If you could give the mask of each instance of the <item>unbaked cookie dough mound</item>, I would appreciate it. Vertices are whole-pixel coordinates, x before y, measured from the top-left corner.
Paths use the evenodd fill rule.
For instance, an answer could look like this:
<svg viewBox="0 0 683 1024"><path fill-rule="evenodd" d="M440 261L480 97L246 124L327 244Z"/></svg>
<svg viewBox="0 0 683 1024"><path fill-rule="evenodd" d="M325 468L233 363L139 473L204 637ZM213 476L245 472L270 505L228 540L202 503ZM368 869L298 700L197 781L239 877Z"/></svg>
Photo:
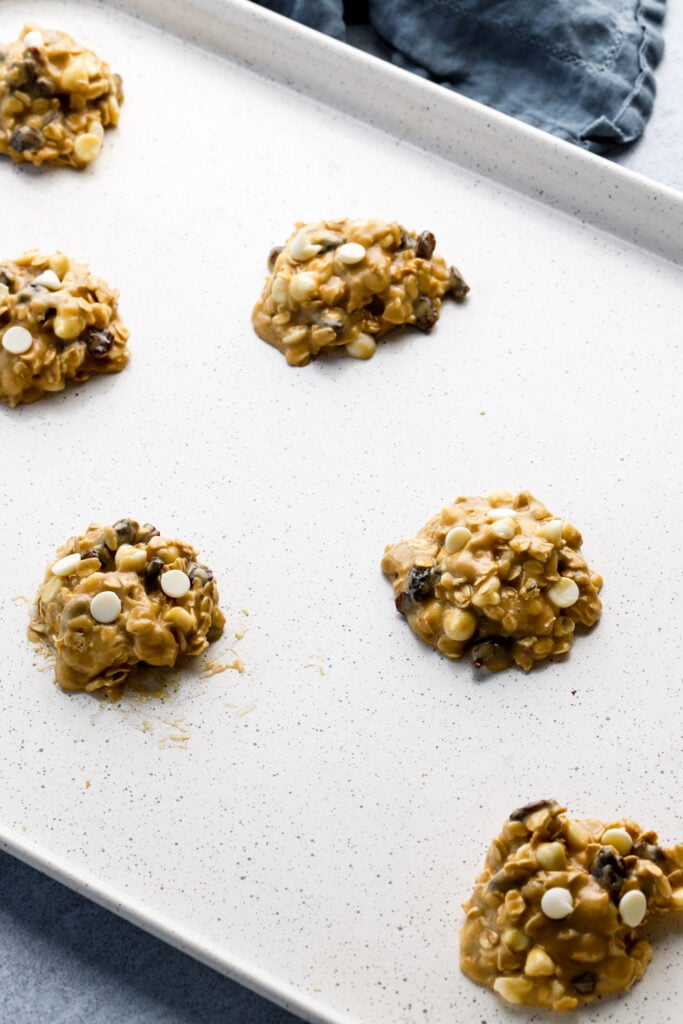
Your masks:
<svg viewBox="0 0 683 1024"><path fill-rule="evenodd" d="M420 638L448 657L459 660L468 651L475 666L497 671L515 663L526 671L536 663L570 650L576 625L593 626L602 612L598 592L602 585L601 577L589 569L581 553L582 534L570 523L557 518L527 491L515 495L501 490L485 498L460 497L424 525L416 537L387 547L381 567L393 583L397 608Z"/></svg>
<svg viewBox="0 0 683 1024"><path fill-rule="evenodd" d="M641 936L640 927L665 914L683 911L683 845L665 849L659 846L656 833L644 830L628 818L605 823L595 820L570 820L556 801L543 800L514 811L488 850L485 867L468 902L463 907L467 916L461 935L461 968L473 981L490 988L508 1002L569 1011L581 1002L627 990L642 976L652 956L652 946Z"/></svg>
<svg viewBox="0 0 683 1024"><path fill-rule="evenodd" d="M313 224L298 223L295 231L282 248L273 250L269 259L270 274L252 316L257 335L280 350L290 365L304 366L321 351L344 347L350 356L366 360L375 353L377 338L402 325L411 325L428 332L438 320L442 298L448 293L461 302L469 290L459 272L434 253L435 237L428 231L413 235L395 222L342 220L331 220Z"/></svg>
<svg viewBox="0 0 683 1024"><path fill-rule="evenodd" d="M105 128L118 124L120 105L123 101L122 82L96 54L78 44L67 34L27 23L16 42L0 46L0 153L8 155L15 163L28 162L38 166L47 163L83 168L92 162L100 153Z"/></svg>
<svg viewBox="0 0 683 1024"><path fill-rule="evenodd" d="M93 276L87 266L70 259L60 252L47 257L31 250L13 261L0 262L0 400L14 406L35 401L47 392L62 391L68 381L83 382L92 375L119 372L129 359L126 343L129 333L119 318L117 302L118 293L102 280Z"/></svg>
<svg viewBox="0 0 683 1024"><path fill-rule="evenodd" d="M153 526L122 518L112 526L91 525L83 536L72 538L62 547L47 567L45 578L37 594L28 635L34 641L47 643L56 651L56 680L64 690L117 692L135 665L173 666L181 655L196 656L221 634L225 621L218 604L219 596L212 570L197 562L197 550L180 540L165 540Z"/></svg>

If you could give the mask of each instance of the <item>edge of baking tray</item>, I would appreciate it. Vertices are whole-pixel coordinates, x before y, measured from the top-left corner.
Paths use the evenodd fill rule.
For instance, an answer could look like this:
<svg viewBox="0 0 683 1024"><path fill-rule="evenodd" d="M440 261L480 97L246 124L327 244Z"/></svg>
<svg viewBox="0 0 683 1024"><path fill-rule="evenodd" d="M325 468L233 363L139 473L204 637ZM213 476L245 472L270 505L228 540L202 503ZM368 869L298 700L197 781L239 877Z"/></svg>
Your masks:
<svg viewBox="0 0 683 1024"><path fill-rule="evenodd" d="M111 888L83 870L75 872L66 860L55 856L12 830L0 828L0 848L23 862L101 906L247 988L312 1024L361 1024L355 1017L339 1014L323 1004L312 995L304 992L262 968L258 964L231 954L228 959L216 945L178 925L171 917L150 911L148 907L117 888Z"/></svg>
<svg viewBox="0 0 683 1024"><path fill-rule="evenodd" d="M683 195L414 75L243 0L95 0L99 5L115 8L233 60L406 141L471 170L673 262L683 265ZM359 1024L353 1017L335 1012L315 998L239 956L225 956L218 946L181 927L171 917L153 912L141 902L81 870L76 874L70 864L13 830L0 828L0 847L45 874L313 1024Z"/></svg>
<svg viewBox="0 0 683 1024"><path fill-rule="evenodd" d="M683 194L407 71L272 12L246 0L96 0L160 27L197 45L230 58L311 97L452 162L480 174L675 263L683 265Z"/></svg>

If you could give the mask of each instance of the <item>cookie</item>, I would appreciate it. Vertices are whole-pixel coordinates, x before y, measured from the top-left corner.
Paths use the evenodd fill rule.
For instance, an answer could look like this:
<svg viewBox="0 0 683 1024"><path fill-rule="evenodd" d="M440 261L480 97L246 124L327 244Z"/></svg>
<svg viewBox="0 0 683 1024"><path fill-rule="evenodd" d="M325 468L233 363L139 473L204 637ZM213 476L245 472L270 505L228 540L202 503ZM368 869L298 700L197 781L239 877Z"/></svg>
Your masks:
<svg viewBox="0 0 683 1024"><path fill-rule="evenodd" d="M484 869L465 907L466 920L461 935L461 969L474 981L488 987L508 1002L567 1011L591 999L624 991L641 978L652 956L652 945L642 936L641 927L668 913L683 911L683 844L666 850L658 845L657 835L624 818L608 822L571 820L554 800L543 800L515 810L489 848Z"/></svg>
<svg viewBox="0 0 683 1024"><path fill-rule="evenodd" d="M376 339L401 326L410 325L429 332L438 319L442 298L448 294L461 302L469 290L459 272L434 252L436 242L432 233L411 234L395 222L332 220L311 224L297 224L295 231L282 248L272 250L269 262L270 273L251 318L257 335L284 353L289 365L304 366L322 351L344 348L350 356L368 360L376 350Z"/></svg>
<svg viewBox="0 0 683 1024"><path fill-rule="evenodd" d="M575 526L554 516L529 493L498 492L487 497L461 497L430 520L415 537L386 547L381 569L392 580L397 608L420 638L451 659L459 659L468 651L475 667L496 671L515 663L526 671L537 663L570 651L576 625L594 626L601 613L599 594L603 579L589 568L581 553L582 536Z"/></svg>
<svg viewBox="0 0 683 1024"><path fill-rule="evenodd" d="M62 391L69 381L83 382L92 375L119 372L129 359L126 345L129 333L119 318L117 302L118 293L103 281L93 276L87 266L70 259L62 253L44 256L34 250L26 253L15 260L0 262L0 400L15 406L36 401L47 392Z"/></svg>
<svg viewBox="0 0 683 1024"><path fill-rule="evenodd" d="M182 541L164 539L153 526L125 518L111 526L91 525L84 535L69 539L50 562L36 597L28 636L34 641L46 643L56 652L55 677L63 690L118 692L135 665L173 666L181 655L197 656L222 632L225 619L219 607L219 595L211 569L197 562L197 550Z"/></svg>
<svg viewBox="0 0 683 1024"><path fill-rule="evenodd" d="M68 34L27 24L17 41L0 47L0 153L8 155L15 163L27 162L39 166L45 163L83 168L96 159L101 149L105 129L118 123L123 94L121 78L110 71L109 66L94 53L78 44Z"/></svg>

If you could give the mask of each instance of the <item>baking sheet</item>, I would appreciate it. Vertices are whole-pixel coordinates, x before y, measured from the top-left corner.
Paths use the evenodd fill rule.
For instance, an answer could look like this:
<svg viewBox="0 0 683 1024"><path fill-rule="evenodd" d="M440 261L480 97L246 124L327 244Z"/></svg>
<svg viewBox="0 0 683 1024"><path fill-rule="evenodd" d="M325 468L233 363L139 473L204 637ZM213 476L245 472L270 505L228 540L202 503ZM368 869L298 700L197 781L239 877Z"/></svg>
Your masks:
<svg viewBox="0 0 683 1024"><path fill-rule="evenodd" d="M192 38L211 26L216 49L255 26L248 63L303 69L286 86L103 4L21 3L0 2L0 38L14 38L26 17L62 28L102 54L123 77L127 102L98 162L84 174L14 168L2 160L3 255L62 247L119 288L133 356L128 370L23 409L1 411L4 561L0 584L0 741L3 752L0 831L5 848L314 1022L512 1021L520 1014L463 978L456 967L460 904L468 895L489 841L513 806L551 794L578 816L630 815L671 843L682 839L679 633L681 578L679 336L681 264L646 249L675 257L678 197L437 90L240 3L146 6ZM603 619L564 662L533 673L481 677L421 646L394 610L391 589L378 569L385 544L413 534L444 502L502 487L528 489L583 530L588 562L605 577ZM92 521L111 521L128 514L195 543L217 576L228 620L225 637L199 665L173 673L159 700L133 693L114 705L57 691L46 663L24 639L29 600L56 545ZM382 344L368 364L335 357L296 371L251 332L250 319L270 247L284 240L296 219L381 216L436 233L439 251L458 265L473 288L464 307L446 304L431 336L409 333ZM673 1021L683 992L681 927L659 927L656 956L644 980L627 997L586 1008L581 1020L602 1021L623 1007L631 1017ZM305 95L315 71L326 99L343 63L350 110L372 109L373 127ZM378 94L402 82L405 131L361 93L372 68ZM424 119L417 142L413 114L427 95L453 113L433 148ZM600 181L604 190L584 199L575 182ZM213 666L239 661L243 666L208 675ZM572 215L538 201L543 191ZM481 119L479 170L473 127Z"/></svg>

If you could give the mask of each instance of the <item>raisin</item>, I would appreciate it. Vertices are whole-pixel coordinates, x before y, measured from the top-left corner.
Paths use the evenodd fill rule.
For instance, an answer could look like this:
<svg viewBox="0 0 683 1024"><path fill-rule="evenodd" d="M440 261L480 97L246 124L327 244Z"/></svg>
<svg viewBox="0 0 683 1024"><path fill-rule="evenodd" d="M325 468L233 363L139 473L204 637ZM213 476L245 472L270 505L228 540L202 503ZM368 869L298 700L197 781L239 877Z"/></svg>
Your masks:
<svg viewBox="0 0 683 1024"><path fill-rule="evenodd" d="M597 852L591 866L590 873L603 888L607 890L612 900L617 904L626 874L626 870L623 859L611 846L603 846Z"/></svg>
<svg viewBox="0 0 683 1024"><path fill-rule="evenodd" d="M663 868L666 862L666 855L660 846L650 844L642 841L635 844L630 853L641 859L644 859L652 862L661 868Z"/></svg>
<svg viewBox="0 0 683 1024"><path fill-rule="evenodd" d="M418 236L415 254L417 258L426 259L430 259L435 249L436 241L434 234L428 231L424 231Z"/></svg>
<svg viewBox="0 0 683 1024"><path fill-rule="evenodd" d="M156 584L163 568L165 564L161 558L157 557L154 557L147 563L144 574L145 583L147 586Z"/></svg>
<svg viewBox="0 0 683 1024"><path fill-rule="evenodd" d="M415 315L414 326L423 331L427 332L432 328L439 318L439 312L438 307L434 301L427 296L423 296L418 301L415 307Z"/></svg>
<svg viewBox="0 0 683 1024"><path fill-rule="evenodd" d="M321 245L321 253L325 253L333 250L339 247L344 241L341 236L329 236L323 239L316 240L315 244Z"/></svg>
<svg viewBox="0 0 683 1024"><path fill-rule="evenodd" d="M100 561L100 553L95 549L93 548L86 551L81 554L81 560L89 559L92 558L96 558Z"/></svg>
<svg viewBox="0 0 683 1024"><path fill-rule="evenodd" d="M504 892L521 887L529 879L529 872L519 869L503 868L494 875L490 880L487 887L490 892Z"/></svg>
<svg viewBox="0 0 683 1024"><path fill-rule="evenodd" d="M449 268L450 282L450 290L455 301L459 302L463 301L470 289L466 283L458 270L454 265Z"/></svg>
<svg viewBox="0 0 683 1024"><path fill-rule="evenodd" d="M119 544L134 544L136 533L135 528L129 519L122 519L115 523L112 528L119 538Z"/></svg>
<svg viewBox="0 0 683 1024"><path fill-rule="evenodd" d="M587 995L593 993L599 977L595 972L590 971L586 971L570 980L570 984L574 990L581 994Z"/></svg>
<svg viewBox="0 0 683 1024"><path fill-rule="evenodd" d="M338 338L345 332L346 326L345 320L340 316L315 314L311 317L314 323L322 328L332 329Z"/></svg>
<svg viewBox="0 0 683 1024"><path fill-rule="evenodd" d="M213 579L213 574L212 570L205 566L195 563L191 563L190 565L188 574L191 581L198 579L204 584Z"/></svg>
<svg viewBox="0 0 683 1024"><path fill-rule="evenodd" d="M397 611L403 615L405 615L414 608L415 601L407 591L403 591L398 594L395 600L395 604Z"/></svg>
<svg viewBox="0 0 683 1024"><path fill-rule="evenodd" d="M267 262L267 266L270 271L272 271L274 267L276 260L283 250L283 246L274 246L270 251L268 255Z"/></svg>
<svg viewBox="0 0 683 1024"><path fill-rule="evenodd" d="M374 318L379 318L383 315L385 308L385 302L378 296L373 296L370 302L364 307Z"/></svg>
<svg viewBox="0 0 683 1024"><path fill-rule="evenodd" d="M552 808L555 804L555 800L543 799L538 801L527 804L513 811L509 816L510 820L523 822L526 818L540 810L548 808Z"/></svg>
<svg viewBox="0 0 683 1024"><path fill-rule="evenodd" d="M416 238L403 230L401 230L399 248L404 249L414 249L417 244Z"/></svg>
<svg viewBox="0 0 683 1024"><path fill-rule="evenodd" d="M44 98L49 98L55 95L56 88L52 81L48 78L42 76L37 78L34 87L36 94Z"/></svg>
<svg viewBox="0 0 683 1024"><path fill-rule="evenodd" d="M113 344L113 335L108 331L90 327L82 337L86 344L88 354L98 359L106 357L110 350Z"/></svg>
<svg viewBox="0 0 683 1024"><path fill-rule="evenodd" d="M500 671L512 665L512 656L509 643L502 640L489 640L481 642L472 647L470 654L472 665L478 669L483 667L490 671Z"/></svg>
<svg viewBox="0 0 683 1024"><path fill-rule="evenodd" d="M43 142L43 135L37 130L28 126L22 126L14 131L11 136L9 142L10 148L17 152L22 152L39 149Z"/></svg>
<svg viewBox="0 0 683 1024"><path fill-rule="evenodd" d="M154 536L160 536L160 532L152 524L146 523L141 526L138 532L137 539L139 541L149 542Z"/></svg>
<svg viewBox="0 0 683 1024"><path fill-rule="evenodd" d="M411 570L408 581L408 587L410 595L414 601L421 602L427 600L433 596L438 574L433 567L422 567L414 566Z"/></svg>

